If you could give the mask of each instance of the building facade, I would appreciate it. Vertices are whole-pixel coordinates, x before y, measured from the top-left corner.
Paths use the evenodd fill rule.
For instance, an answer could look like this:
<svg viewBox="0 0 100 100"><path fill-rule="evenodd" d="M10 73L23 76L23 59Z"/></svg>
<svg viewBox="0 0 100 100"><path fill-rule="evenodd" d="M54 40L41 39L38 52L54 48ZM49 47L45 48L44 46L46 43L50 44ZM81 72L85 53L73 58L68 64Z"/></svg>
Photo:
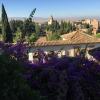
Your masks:
<svg viewBox="0 0 100 100"><path fill-rule="evenodd" d="M95 36L99 29L99 21L95 19L85 19L81 21L83 22L81 23L86 24L84 23L91 25L92 25L93 30L92 33L94 33Z"/></svg>
<svg viewBox="0 0 100 100"><path fill-rule="evenodd" d="M100 39L98 39L87 34L83 33L81 32L83 31L77 31L75 32L63 35L62 38L62 40L52 41L37 42L33 45L31 47L29 51L29 60L32 62L34 58L33 56L33 59L31 55L34 55L37 50L42 50L47 54L51 51L55 52L56 53L58 57L67 56L73 57L78 56L79 56L82 51L86 49L87 52L86 53L87 58L88 58L92 57L88 54L88 50L95 48L100 47Z"/></svg>

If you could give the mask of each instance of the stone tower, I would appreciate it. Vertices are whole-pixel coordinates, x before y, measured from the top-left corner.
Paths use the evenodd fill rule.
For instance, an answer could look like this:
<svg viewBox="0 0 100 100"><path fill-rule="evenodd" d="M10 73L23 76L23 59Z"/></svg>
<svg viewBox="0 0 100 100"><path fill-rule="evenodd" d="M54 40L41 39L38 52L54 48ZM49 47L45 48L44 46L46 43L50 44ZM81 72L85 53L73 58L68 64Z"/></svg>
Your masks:
<svg viewBox="0 0 100 100"><path fill-rule="evenodd" d="M51 25L52 24L54 20L53 21L53 16L50 16L49 20L48 21L48 25Z"/></svg>

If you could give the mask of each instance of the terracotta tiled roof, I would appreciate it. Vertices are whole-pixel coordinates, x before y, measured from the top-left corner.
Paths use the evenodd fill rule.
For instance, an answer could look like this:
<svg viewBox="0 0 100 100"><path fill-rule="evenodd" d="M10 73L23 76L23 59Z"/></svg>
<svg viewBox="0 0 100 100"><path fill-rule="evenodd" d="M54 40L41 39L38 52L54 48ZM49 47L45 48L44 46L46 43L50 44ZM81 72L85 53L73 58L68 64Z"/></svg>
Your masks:
<svg viewBox="0 0 100 100"><path fill-rule="evenodd" d="M68 40L72 41L72 43L91 43L100 42L100 39L97 38L93 36L87 34L82 31L75 31L77 32L73 32L68 34L63 35L62 38L63 38L67 41Z"/></svg>
<svg viewBox="0 0 100 100"><path fill-rule="evenodd" d="M81 31L78 31L74 32L61 36L65 38L65 40L60 40L50 41L46 41L46 37L44 42L43 39L34 43L34 46L47 46L52 45L52 46L56 45L60 45L73 44L81 44L94 43L100 43L100 39L97 38L89 35L85 33L84 33Z"/></svg>

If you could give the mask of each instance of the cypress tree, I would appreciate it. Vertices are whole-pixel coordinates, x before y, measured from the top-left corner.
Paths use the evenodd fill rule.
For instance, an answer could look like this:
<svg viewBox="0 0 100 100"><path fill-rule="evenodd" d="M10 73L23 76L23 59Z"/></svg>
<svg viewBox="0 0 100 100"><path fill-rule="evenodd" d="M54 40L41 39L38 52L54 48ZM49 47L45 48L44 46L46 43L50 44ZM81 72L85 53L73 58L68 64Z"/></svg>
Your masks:
<svg viewBox="0 0 100 100"><path fill-rule="evenodd" d="M8 20L8 19L3 3L2 5L2 16L1 14L2 22L2 29L3 41L6 42L12 42L12 34Z"/></svg>

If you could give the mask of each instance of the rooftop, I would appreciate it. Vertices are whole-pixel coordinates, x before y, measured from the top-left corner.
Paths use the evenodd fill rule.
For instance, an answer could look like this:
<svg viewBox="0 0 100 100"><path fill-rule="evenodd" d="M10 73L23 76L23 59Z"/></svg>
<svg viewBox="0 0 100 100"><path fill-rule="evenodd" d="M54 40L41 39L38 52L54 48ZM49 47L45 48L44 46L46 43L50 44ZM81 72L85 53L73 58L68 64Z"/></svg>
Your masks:
<svg viewBox="0 0 100 100"><path fill-rule="evenodd" d="M74 43L94 43L92 42L96 43L94 42L100 42L100 39L97 38L93 36L89 35L85 33L81 30L80 30L67 34L60 36L65 40L69 40L73 42Z"/></svg>
<svg viewBox="0 0 100 100"><path fill-rule="evenodd" d="M85 33L82 31L78 31L74 32L60 36L65 39L63 40L59 40L51 41L47 41L45 40L47 39L42 37L41 39L34 43L34 46L48 46L61 45L66 45L70 44L68 45L73 44L85 44L96 43L100 43L100 39L97 38L89 35Z"/></svg>

